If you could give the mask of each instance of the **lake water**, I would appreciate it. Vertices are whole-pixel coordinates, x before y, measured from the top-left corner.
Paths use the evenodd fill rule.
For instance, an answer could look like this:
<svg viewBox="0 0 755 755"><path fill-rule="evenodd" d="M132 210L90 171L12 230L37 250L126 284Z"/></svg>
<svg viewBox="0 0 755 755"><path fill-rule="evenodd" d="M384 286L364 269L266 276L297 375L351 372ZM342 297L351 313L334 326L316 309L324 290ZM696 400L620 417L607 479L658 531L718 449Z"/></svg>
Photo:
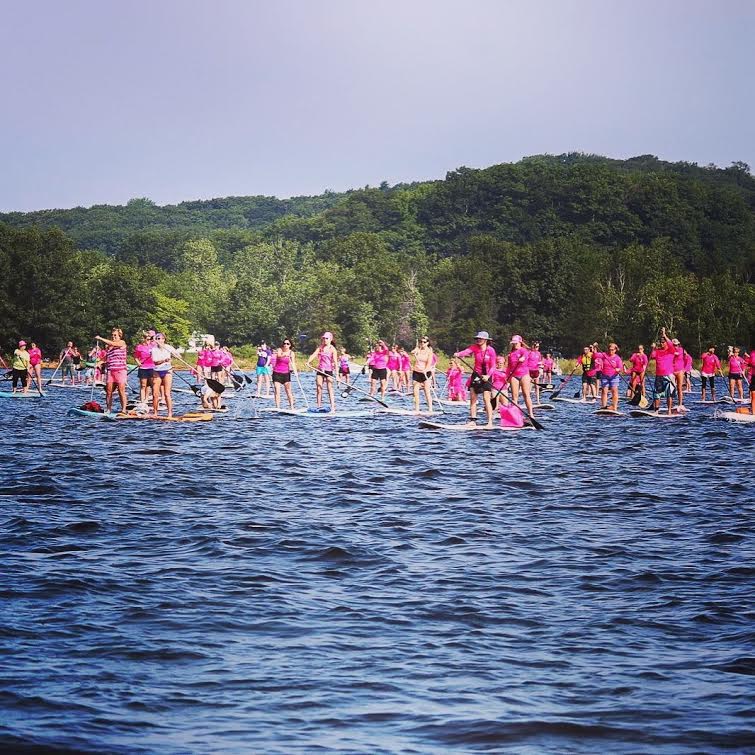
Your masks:
<svg viewBox="0 0 755 755"><path fill-rule="evenodd" d="M712 407L694 407L688 418L670 421L595 417L587 407L564 404L541 416L544 432L451 434L418 429L416 418L391 416L338 420L254 415L253 402L238 396L227 415L192 425L85 420L65 416L89 394L53 388L43 401L1 400L4 427L0 498L0 750L56 752L331 752L684 753L751 752L755 746L755 668L753 428L712 420Z"/></svg>

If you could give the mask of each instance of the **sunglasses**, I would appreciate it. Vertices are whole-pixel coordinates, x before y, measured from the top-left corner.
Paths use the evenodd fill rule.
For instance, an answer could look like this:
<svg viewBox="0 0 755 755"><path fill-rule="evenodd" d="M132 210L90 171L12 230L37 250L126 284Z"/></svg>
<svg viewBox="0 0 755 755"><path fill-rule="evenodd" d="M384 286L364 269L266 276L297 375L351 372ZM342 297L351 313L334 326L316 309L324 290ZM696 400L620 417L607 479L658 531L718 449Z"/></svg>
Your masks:
<svg viewBox="0 0 755 755"><path fill-rule="evenodd" d="M282 343L284 344L282 345L289 345L290 347L291 343L287 341L286 341Z"/></svg>

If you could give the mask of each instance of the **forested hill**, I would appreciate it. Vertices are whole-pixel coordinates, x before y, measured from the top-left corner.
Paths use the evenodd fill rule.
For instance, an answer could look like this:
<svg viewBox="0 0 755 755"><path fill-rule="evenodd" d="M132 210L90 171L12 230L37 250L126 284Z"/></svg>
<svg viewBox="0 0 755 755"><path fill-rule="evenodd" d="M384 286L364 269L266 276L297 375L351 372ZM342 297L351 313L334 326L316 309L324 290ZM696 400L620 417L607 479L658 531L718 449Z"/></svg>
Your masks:
<svg viewBox="0 0 755 755"><path fill-rule="evenodd" d="M357 352L377 335L410 343L424 329L446 350L465 342L473 331L484 326L503 339L514 329L568 352L586 340L613 338L624 344L650 339L663 323L696 349L709 340L751 343L755 335L753 277L755 258L755 180L742 162L723 169L660 161L652 155L620 160L581 154L533 157L480 170L460 168L440 180L281 200L270 197L234 197L159 207L142 198L124 205L0 214L0 274L6 271L0 337L6 345L20 332L46 341L60 338L63 332L82 335L115 320L133 332L144 324L161 324L179 341L191 328L213 331L233 345L329 328ZM69 264L83 304L72 314L10 306L27 289L39 290L41 277L52 301L59 274ZM42 271L57 258L58 271Z"/></svg>

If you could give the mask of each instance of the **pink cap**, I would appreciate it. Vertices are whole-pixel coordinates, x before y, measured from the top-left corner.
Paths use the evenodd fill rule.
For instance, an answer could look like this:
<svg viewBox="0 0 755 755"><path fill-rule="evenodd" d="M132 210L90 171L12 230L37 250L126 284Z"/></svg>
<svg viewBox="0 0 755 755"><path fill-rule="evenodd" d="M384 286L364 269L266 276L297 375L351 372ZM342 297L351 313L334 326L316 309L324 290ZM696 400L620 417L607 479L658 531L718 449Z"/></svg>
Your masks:
<svg viewBox="0 0 755 755"><path fill-rule="evenodd" d="M26 341L22 340L21 339L18 343L18 345L19 347L24 346L26 346Z"/></svg>
<svg viewBox="0 0 755 755"><path fill-rule="evenodd" d="M514 335L511 339L510 343L521 343L522 341L522 337L518 335Z"/></svg>
<svg viewBox="0 0 755 755"><path fill-rule="evenodd" d="M321 337L324 339L328 339L332 340L333 339L333 335L331 332L327 331L323 333Z"/></svg>

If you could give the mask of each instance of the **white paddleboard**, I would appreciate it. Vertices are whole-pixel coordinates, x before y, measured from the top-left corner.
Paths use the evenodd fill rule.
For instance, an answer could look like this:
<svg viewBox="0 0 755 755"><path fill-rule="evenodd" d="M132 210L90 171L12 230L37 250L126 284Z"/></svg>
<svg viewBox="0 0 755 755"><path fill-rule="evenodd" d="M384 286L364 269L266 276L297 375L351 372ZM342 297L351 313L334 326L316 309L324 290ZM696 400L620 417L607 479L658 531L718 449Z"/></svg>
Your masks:
<svg viewBox="0 0 755 755"><path fill-rule="evenodd" d="M670 413L666 411L643 410L637 409L629 411L630 417L641 418L677 419L686 415L682 412L673 411Z"/></svg>
<svg viewBox="0 0 755 755"><path fill-rule="evenodd" d="M624 416L623 412L618 411L608 408L601 409L595 410L594 414L604 416Z"/></svg>
<svg viewBox="0 0 755 755"><path fill-rule="evenodd" d="M381 407L375 410L375 413L380 414L387 414L405 416L435 416L443 413L442 412L432 411L432 412L425 410L416 411L412 409L392 408L387 408Z"/></svg>
<svg viewBox="0 0 755 755"><path fill-rule="evenodd" d="M742 423L755 423L755 414L744 413L733 411L718 411L715 416L718 419L722 419L728 421Z"/></svg>
<svg viewBox="0 0 755 755"><path fill-rule="evenodd" d="M535 428L531 425L527 425L520 427L501 426L500 424L495 424L490 427L483 425L469 423L459 424L448 424L429 421L422 421L418 423L420 428L459 432L492 431L501 431L516 432L522 430L534 430Z"/></svg>
<svg viewBox="0 0 755 755"><path fill-rule="evenodd" d="M590 406L596 404L597 400L594 399L586 401L579 399L560 397L551 397L551 401L555 401L574 404Z"/></svg>

